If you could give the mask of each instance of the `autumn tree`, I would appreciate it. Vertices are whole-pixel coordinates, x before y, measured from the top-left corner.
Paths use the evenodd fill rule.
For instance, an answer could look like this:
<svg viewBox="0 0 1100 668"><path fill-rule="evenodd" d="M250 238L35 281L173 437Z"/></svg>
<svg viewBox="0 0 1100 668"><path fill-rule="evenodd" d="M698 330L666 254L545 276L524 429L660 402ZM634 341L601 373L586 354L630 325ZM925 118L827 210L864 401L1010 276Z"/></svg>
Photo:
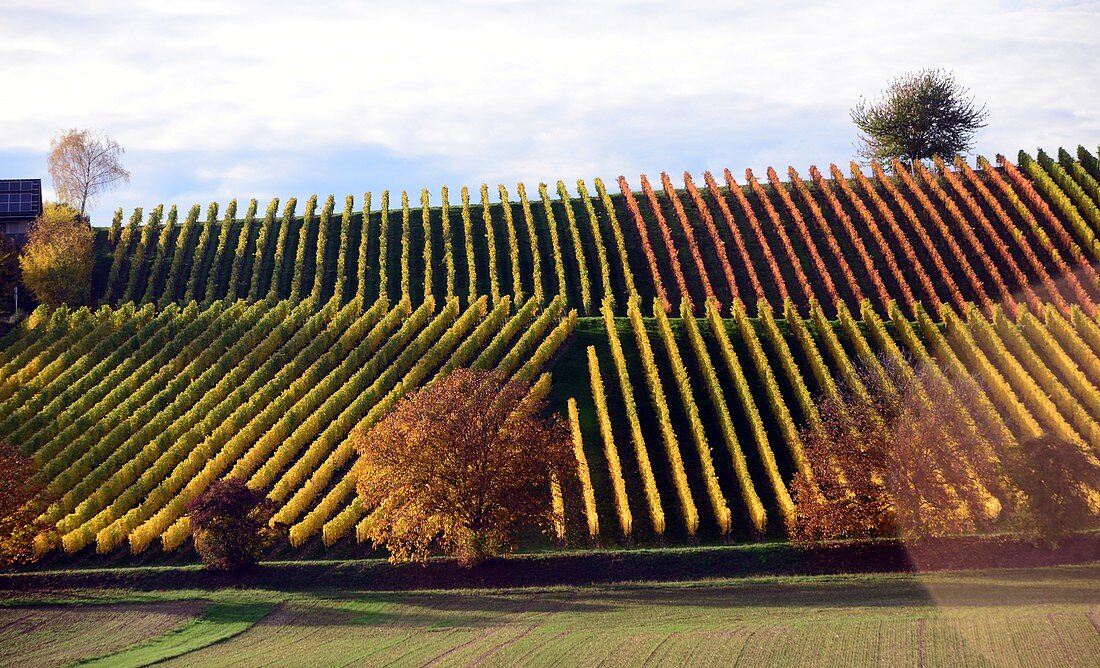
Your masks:
<svg viewBox="0 0 1100 668"><path fill-rule="evenodd" d="M988 113L984 105L978 106L967 89L956 82L952 73L935 69L926 69L904 75L892 81L876 101L861 100L850 112L852 120L861 132L859 154L868 160L887 164L895 158L907 161L930 159L935 156L951 156L971 150L974 133L984 126Z"/></svg>
<svg viewBox="0 0 1100 668"><path fill-rule="evenodd" d="M550 478L573 458L569 431L560 416L541 417L545 402L528 398L529 385L517 380L508 380L494 372L459 369L402 400L390 414L365 433L357 434L357 485L363 506L372 509L365 522L365 532L375 545L388 547L392 561L426 560L436 550L456 557L467 567L513 548L520 530L531 526L550 530L558 518L552 509Z"/></svg>
<svg viewBox="0 0 1100 668"><path fill-rule="evenodd" d="M47 204L31 228L27 245L23 248L19 261L24 283L39 302L53 306L61 304L86 304L90 297L94 233L90 227L80 219L79 214L75 209L63 204Z"/></svg>
<svg viewBox="0 0 1100 668"><path fill-rule="evenodd" d="M101 131L88 129L81 130L71 129L59 134L53 138L47 164L59 200L75 208L83 220L86 215L86 209L101 194L129 182L130 174L122 165L121 158L125 151L115 140Z"/></svg>
<svg viewBox="0 0 1100 668"><path fill-rule="evenodd" d="M197 551L204 565L210 570L233 571L248 568L258 563L264 549L270 546L281 532L282 527L271 526L269 522L275 511L275 505L261 493L253 490L238 478L227 478L213 483L202 493L188 503L187 510Z"/></svg>
<svg viewBox="0 0 1100 668"><path fill-rule="evenodd" d="M36 536L48 530L47 526L40 519L47 506L42 485L34 482L35 465L32 458L23 456L18 449L5 443L0 443L0 568L32 562L35 558L34 541Z"/></svg>
<svg viewBox="0 0 1100 668"><path fill-rule="evenodd" d="M1028 516L1024 525L1025 532L1043 542L1054 544L1073 531L1100 528L1100 467L1095 458L1086 453L1087 446L1051 435L1046 435L1021 443L1019 455L1009 464L1012 480L1027 495Z"/></svg>
<svg viewBox="0 0 1100 668"><path fill-rule="evenodd" d="M902 366L876 359L877 369L863 367L855 382L845 385L837 395L819 399L820 425L805 429L801 435L807 459L813 463L813 481L799 472L792 484L797 513L790 531L794 540L805 541L882 536L917 537L971 532L989 523L991 514L989 487L999 490L1000 473L980 453L1000 446L991 435L991 426L976 422L967 408L973 405L979 388L973 381L951 381L929 370L906 371Z"/></svg>

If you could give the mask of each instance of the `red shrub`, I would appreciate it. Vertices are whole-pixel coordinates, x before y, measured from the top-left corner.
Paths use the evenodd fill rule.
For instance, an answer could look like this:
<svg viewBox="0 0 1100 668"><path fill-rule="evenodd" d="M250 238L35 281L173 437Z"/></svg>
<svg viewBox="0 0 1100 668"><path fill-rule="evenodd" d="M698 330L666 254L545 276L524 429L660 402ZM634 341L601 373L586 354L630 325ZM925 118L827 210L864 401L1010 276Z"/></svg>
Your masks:
<svg viewBox="0 0 1100 668"><path fill-rule="evenodd" d="M750 187L761 204L772 223L783 246L790 264L795 271L796 277L807 303L813 301L815 297L813 289L803 269L783 224L765 191L758 182L750 169L746 169L745 176Z"/></svg>
<svg viewBox="0 0 1100 668"><path fill-rule="evenodd" d="M946 225L933 204L919 185L900 162L895 160L893 164L894 173L899 176L904 184L915 197L936 226L951 251L953 256L968 279L983 309L989 312L993 305L984 288L982 282L973 269L968 259L959 246L950 228Z"/></svg>
<svg viewBox="0 0 1100 668"><path fill-rule="evenodd" d="M275 510L274 504L262 494L251 489L241 479L230 478L214 482L201 494L188 503L187 510L197 550L205 566L210 569L230 571L250 567L258 562L262 552L277 534L267 525Z"/></svg>
<svg viewBox="0 0 1100 668"><path fill-rule="evenodd" d="M717 299L713 291L708 272L703 261L691 224L687 217L680 200L666 172L661 172L662 187L669 198L685 235L691 255L696 266L703 286L706 299Z"/></svg>
<svg viewBox="0 0 1100 668"><path fill-rule="evenodd" d="M911 310L916 301L908 282L898 266L896 258L872 215L858 195L850 186L847 180L836 165L832 164L830 169L834 182L852 203L877 244L886 262L888 268L893 275L898 286L901 291L904 302Z"/></svg>
<svg viewBox="0 0 1100 668"><path fill-rule="evenodd" d="M937 294L928 274L918 257L906 233L900 226L888 205L878 193L875 187L859 168L853 160L850 164L850 169L857 182L869 198L881 217L887 222L895 238L901 246L907 260L917 274L918 278L925 293L931 299L937 313L942 302Z"/></svg>
<svg viewBox="0 0 1100 668"><path fill-rule="evenodd" d="M795 223L801 237L810 253L816 269L825 286L830 298L834 303L840 299L835 287L832 277L822 258L802 216L786 189L780 182L776 173L772 167L767 167L767 173L769 181Z"/></svg>
<svg viewBox="0 0 1100 668"><path fill-rule="evenodd" d="M1080 247L1069 234L1061 220L1056 217L1042 198L1023 174L1002 156L997 155L998 163L1002 168L1033 210L1037 211L1050 223L1050 227L1065 249L1091 284L1095 285L1100 282L1100 278ZM1012 188L984 158L979 158L979 164L1004 193L1012 192ZM1029 223L1034 229L1039 227L1034 215L1029 213ZM1073 275L1067 273L1067 278Z"/></svg>
<svg viewBox="0 0 1100 668"><path fill-rule="evenodd" d="M1004 263L1008 268L1023 291L1029 307L1037 313L1042 307L1042 303L1032 287L1030 278L1023 273L1003 238L993 226L986 216L978 203L959 178L940 158L936 157L934 162L937 168L956 194L961 198L968 209L992 241Z"/></svg>
<svg viewBox="0 0 1100 668"><path fill-rule="evenodd" d="M746 216L764 253L767 262L783 301L789 300L789 293L784 279L760 224L749 202L740 186L734 179L729 169L725 169L724 174L729 191L734 194Z"/></svg>
<svg viewBox="0 0 1100 668"><path fill-rule="evenodd" d="M1000 297L1010 314L1014 317L1018 308L1015 298L1005 283L1001 273L986 250L986 246L978 239L966 217L962 214L955 203L940 186L936 179L920 162L915 162L913 168L937 198L946 208L972 249L976 253L997 287Z"/></svg>
<svg viewBox="0 0 1100 668"><path fill-rule="evenodd" d="M941 254L914 210L908 201L901 193L892 180L886 176L881 166L877 163L872 163L872 169L877 181L891 196L901 209L911 227L915 231L930 255L935 266L946 286L956 306L961 310L966 308L966 300L962 295L951 271L946 267ZM937 296L935 303L935 312L939 312L942 304Z"/></svg>

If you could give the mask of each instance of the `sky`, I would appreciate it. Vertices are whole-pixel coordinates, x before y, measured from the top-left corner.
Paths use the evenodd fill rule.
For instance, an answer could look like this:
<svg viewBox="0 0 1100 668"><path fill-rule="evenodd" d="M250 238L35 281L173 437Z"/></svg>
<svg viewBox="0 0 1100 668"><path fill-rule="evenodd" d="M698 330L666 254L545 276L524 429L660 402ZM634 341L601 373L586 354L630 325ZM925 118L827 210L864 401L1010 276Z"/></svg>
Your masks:
<svg viewBox="0 0 1100 668"><path fill-rule="evenodd" d="M437 203L439 188L503 184L567 181L625 176L636 184L638 175L752 168L845 164L855 156L857 134L848 112L862 97L874 98L896 75L923 68L947 68L989 111L988 125L976 137L976 154L1100 144L1100 2L958 0L721 2L433 0L383 2L250 0L84 1L5 0L0 25L0 178L42 178L50 191L45 161L51 137L65 128L98 128L125 147L124 165L133 173L129 184L102 197L92 208L93 225L108 225L113 209L240 199L337 194L409 190L415 203L424 187Z"/></svg>

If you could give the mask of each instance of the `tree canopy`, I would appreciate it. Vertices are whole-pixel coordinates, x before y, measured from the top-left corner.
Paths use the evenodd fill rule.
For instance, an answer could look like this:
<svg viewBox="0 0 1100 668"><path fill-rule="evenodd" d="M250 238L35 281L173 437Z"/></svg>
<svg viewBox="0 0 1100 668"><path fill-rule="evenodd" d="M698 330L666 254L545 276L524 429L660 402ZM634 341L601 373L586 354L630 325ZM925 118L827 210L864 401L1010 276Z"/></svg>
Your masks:
<svg viewBox="0 0 1100 668"><path fill-rule="evenodd" d="M545 402L528 398L529 385L491 372L459 369L401 401L393 411L365 434L358 434L358 489L363 506L372 510L365 523L366 535L377 545L388 547L393 561L424 560L435 550L457 556L463 565L472 565L511 548L520 529L531 526L552 527L555 519L551 497L551 479L573 457L570 435L560 416L540 417Z"/></svg>
<svg viewBox="0 0 1100 668"><path fill-rule="evenodd" d="M47 204L31 228L27 245L23 248L19 261L24 283L39 302L52 306L63 304L77 305L87 303L90 297L94 233L88 225L80 220L79 212L64 204Z"/></svg>
<svg viewBox="0 0 1100 668"><path fill-rule="evenodd" d="M887 163L895 158L907 161L930 159L935 156L953 156L970 150L975 133L984 126L988 115L985 105L979 106L968 96L969 90L956 82L953 74L944 70L926 69L904 75L892 81L876 101L861 100L851 111L851 118L861 132L859 154L868 160Z"/></svg>
<svg viewBox="0 0 1100 668"><path fill-rule="evenodd" d="M36 469L34 460L21 454L18 449L6 443L0 443L0 567L29 563L35 559L35 537L49 529L40 517L47 506L44 495L44 488L35 478Z"/></svg>
<svg viewBox="0 0 1100 668"><path fill-rule="evenodd" d="M271 544L282 528L269 526L269 522L274 512L274 504L261 493L253 490L237 477L216 481L188 504L187 510L194 536L196 549L205 566L212 570L234 571L254 566L259 560L263 550Z"/></svg>

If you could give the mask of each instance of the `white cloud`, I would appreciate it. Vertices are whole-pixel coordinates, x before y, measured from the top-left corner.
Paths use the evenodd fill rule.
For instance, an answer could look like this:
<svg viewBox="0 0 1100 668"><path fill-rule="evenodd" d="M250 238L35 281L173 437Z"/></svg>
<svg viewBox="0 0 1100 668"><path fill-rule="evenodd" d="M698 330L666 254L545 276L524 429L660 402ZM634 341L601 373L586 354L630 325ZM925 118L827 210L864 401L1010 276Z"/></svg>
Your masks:
<svg viewBox="0 0 1100 668"><path fill-rule="evenodd" d="M862 94L872 95L899 72L927 66L949 67L991 109L990 127L979 136L981 150L990 151L1100 140L1100 92L1094 84L1099 62L1100 3L996 2L991 1L730 3L726 2L464 2L330 3L94 0L84 3L15 0L0 28L0 78L7 89L29 93L27 103L0 105L4 150L43 151L53 133L65 126L96 126L114 134L136 162L199 154L216 162L192 165L193 191L211 199L236 190L263 192L295 175L291 164L272 171L233 152L297 154L300 165L363 149L438 165L437 172L479 181L545 180L653 171L845 160L855 138L846 111Z"/></svg>

